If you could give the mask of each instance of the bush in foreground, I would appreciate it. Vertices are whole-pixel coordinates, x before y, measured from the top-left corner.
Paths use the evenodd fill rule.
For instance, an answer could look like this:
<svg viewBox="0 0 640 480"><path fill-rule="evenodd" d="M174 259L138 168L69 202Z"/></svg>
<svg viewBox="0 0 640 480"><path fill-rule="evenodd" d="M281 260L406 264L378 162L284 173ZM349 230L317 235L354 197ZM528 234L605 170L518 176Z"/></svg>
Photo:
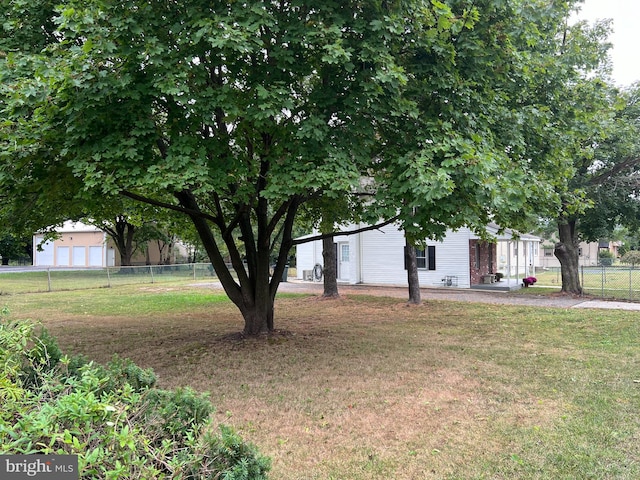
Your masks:
<svg viewBox="0 0 640 480"><path fill-rule="evenodd" d="M151 370L141 369L132 362L115 357L109 364L102 366L78 357L71 359L63 355L54 338L30 322L7 320L7 311L0 313L0 408L0 454L77 454L81 479L148 479L152 478L250 480L265 479L271 463L252 446L246 443L229 427L222 425L215 429L209 418L213 409L206 396L187 388L170 391L155 388L156 377Z"/></svg>

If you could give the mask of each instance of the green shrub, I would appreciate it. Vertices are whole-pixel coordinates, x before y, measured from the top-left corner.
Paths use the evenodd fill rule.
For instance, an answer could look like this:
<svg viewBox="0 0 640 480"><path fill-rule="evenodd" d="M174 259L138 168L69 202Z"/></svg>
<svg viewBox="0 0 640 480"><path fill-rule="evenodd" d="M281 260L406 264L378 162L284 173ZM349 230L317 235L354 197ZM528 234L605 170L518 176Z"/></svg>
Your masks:
<svg viewBox="0 0 640 480"><path fill-rule="evenodd" d="M172 391L153 389L147 391L144 396L143 416L149 430L156 433L159 438L169 438L175 441L184 441L192 431L198 431L200 427L213 412L212 406L205 394L198 394L189 388L179 389Z"/></svg>
<svg viewBox="0 0 640 480"><path fill-rule="evenodd" d="M266 473L270 466L268 459L259 455L257 450L254 446L243 441L241 437L228 426L221 425L218 432L205 431L201 438L201 446L204 450L199 457L201 461L198 465L199 472L225 472L224 480L241 480L250 479L255 480L266 479ZM200 478L196 473L192 478Z"/></svg>
<svg viewBox="0 0 640 480"><path fill-rule="evenodd" d="M261 455L254 446L246 443L229 427L214 428L210 419L213 408L206 396L185 388L169 391L153 388L156 378L152 371L139 368L133 362L116 357L106 366L97 365L80 357L71 359L62 355L55 339L29 322L10 322L5 312L0 314L0 397L3 407L0 411L0 454L77 454L82 479L194 479L257 480L265 479L270 466L269 460Z"/></svg>
<svg viewBox="0 0 640 480"><path fill-rule="evenodd" d="M608 250L600 250L598 253L599 265L604 266L609 266L613 265L615 259L615 255L611 252Z"/></svg>
<svg viewBox="0 0 640 480"><path fill-rule="evenodd" d="M157 378L152 369L142 369L129 359L121 359L118 355L114 355L111 361L104 366L98 365L94 366L98 375L104 379L100 389L101 392L110 392L115 390L126 384L132 387L134 391L141 392L151 388L156 384Z"/></svg>

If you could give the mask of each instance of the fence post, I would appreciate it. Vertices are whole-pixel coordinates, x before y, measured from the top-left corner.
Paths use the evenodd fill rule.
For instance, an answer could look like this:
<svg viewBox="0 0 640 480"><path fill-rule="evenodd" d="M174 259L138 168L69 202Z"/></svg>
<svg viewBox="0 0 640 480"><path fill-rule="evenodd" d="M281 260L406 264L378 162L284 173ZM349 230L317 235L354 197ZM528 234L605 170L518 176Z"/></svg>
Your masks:
<svg viewBox="0 0 640 480"><path fill-rule="evenodd" d="M150 264L149 268L151 277L151 281L152 285L154 283L153 268Z"/></svg>
<svg viewBox="0 0 640 480"><path fill-rule="evenodd" d="M110 271L108 266L106 267L108 283L107 287L110 288L111 288L110 279Z"/></svg>
<svg viewBox="0 0 640 480"><path fill-rule="evenodd" d="M581 279L582 295L586 294L585 293L585 288L584 271L584 265L582 265L581 268Z"/></svg>
<svg viewBox="0 0 640 480"><path fill-rule="evenodd" d="M197 278L196 277L196 263L191 264L193 265L193 276L194 282Z"/></svg>
<svg viewBox="0 0 640 480"><path fill-rule="evenodd" d="M629 300L632 301L633 299L632 281L632 277L633 265L629 268Z"/></svg>
<svg viewBox="0 0 640 480"><path fill-rule="evenodd" d="M52 291L51 278L50 272L50 268L47 268L48 286L48 291L50 292Z"/></svg>
<svg viewBox="0 0 640 480"><path fill-rule="evenodd" d="M606 281L606 271L605 273L606 266L602 265L601 281L601 298L604 298L604 285Z"/></svg>

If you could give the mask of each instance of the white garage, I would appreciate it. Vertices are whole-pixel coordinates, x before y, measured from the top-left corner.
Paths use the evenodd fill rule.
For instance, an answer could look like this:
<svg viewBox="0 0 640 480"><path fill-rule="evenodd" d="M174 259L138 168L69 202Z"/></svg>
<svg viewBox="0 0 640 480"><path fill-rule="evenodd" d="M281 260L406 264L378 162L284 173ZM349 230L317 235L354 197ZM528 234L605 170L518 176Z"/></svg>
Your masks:
<svg viewBox="0 0 640 480"><path fill-rule="evenodd" d="M34 250L33 254L34 266L79 267L100 267L107 266L107 237L104 232L93 226L77 222L67 221L63 226L56 229L58 238L44 242L44 234L34 234Z"/></svg>

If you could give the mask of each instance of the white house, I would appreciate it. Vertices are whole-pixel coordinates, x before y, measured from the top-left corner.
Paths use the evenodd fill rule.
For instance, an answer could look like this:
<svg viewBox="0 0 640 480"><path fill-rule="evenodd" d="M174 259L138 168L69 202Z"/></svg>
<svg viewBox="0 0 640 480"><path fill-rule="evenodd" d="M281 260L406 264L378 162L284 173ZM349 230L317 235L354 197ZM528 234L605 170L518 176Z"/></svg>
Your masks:
<svg viewBox="0 0 640 480"><path fill-rule="evenodd" d="M486 228L495 241L489 243L482 240L468 228L448 232L443 241L429 241L424 250L418 252L419 281L422 286L444 285L465 288L495 281L495 273L503 273L505 279L516 279L533 274L538 261L538 246L540 239L532 236L520 236L517 240L510 230L498 235L499 227L492 225ZM405 238L402 231L392 225L383 228L346 236L335 236L334 240L337 251L337 275L339 281L352 284L408 285L404 257ZM323 264L322 242L317 240L297 245L297 279L313 279L315 269L317 280ZM511 253L505 253L504 262L498 256L497 245L502 245Z"/></svg>
<svg viewBox="0 0 640 480"><path fill-rule="evenodd" d="M540 238L529 234L521 234L517 239L509 238L503 238L497 242L497 269L506 277L512 277L535 276L536 269L541 266L541 257ZM513 237L512 233L508 231L507 236Z"/></svg>

